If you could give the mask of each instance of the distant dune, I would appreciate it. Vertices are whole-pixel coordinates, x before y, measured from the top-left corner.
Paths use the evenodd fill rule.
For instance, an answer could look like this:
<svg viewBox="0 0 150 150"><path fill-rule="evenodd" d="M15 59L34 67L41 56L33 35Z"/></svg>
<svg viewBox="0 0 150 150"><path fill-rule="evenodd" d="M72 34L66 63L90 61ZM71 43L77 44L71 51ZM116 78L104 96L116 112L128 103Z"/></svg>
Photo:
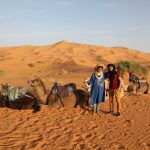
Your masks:
<svg viewBox="0 0 150 150"><path fill-rule="evenodd" d="M121 60L134 60L140 62L149 67L150 67L150 54L140 51L134 50L119 46L115 47L108 47L92 45L82 44L65 41L61 41L52 45L44 46L33 46L25 45L27 46L5 47L0 47L0 69L4 70L7 73L5 77L1 77L2 81L11 81L15 80L16 82L21 79L21 81L36 77L45 77L52 76L54 72L54 74L59 74L59 71L63 69L69 72L75 72L73 73L82 72L91 72L96 64L100 62L105 64L110 63L115 63Z"/></svg>

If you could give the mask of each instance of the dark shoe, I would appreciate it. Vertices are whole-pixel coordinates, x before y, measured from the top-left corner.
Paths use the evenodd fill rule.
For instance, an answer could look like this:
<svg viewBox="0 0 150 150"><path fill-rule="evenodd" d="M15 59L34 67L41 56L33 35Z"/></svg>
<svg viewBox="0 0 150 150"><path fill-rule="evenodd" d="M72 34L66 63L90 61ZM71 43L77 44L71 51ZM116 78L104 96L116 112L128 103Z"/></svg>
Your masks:
<svg viewBox="0 0 150 150"><path fill-rule="evenodd" d="M120 112L117 112L116 115L118 117L122 116L121 115Z"/></svg>

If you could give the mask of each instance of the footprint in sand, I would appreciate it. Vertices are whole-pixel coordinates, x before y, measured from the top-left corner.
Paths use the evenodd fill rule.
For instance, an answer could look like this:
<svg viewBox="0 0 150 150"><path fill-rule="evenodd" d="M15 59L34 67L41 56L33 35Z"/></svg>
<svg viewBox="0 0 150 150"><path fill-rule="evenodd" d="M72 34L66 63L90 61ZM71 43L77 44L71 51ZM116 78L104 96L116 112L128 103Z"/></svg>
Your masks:
<svg viewBox="0 0 150 150"><path fill-rule="evenodd" d="M85 149L86 148L86 144L84 143L80 143L82 144L79 144L75 147L78 149Z"/></svg>
<svg viewBox="0 0 150 150"><path fill-rule="evenodd" d="M124 121L124 125L127 126L132 126L133 122L134 121L128 119Z"/></svg>
<svg viewBox="0 0 150 150"><path fill-rule="evenodd" d="M72 128L71 127L67 127L62 130L64 134L67 134L72 132Z"/></svg>
<svg viewBox="0 0 150 150"><path fill-rule="evenodd" d="M95 135L97 134L86 134L88 135L84 135L83 138L83 139L86 144L91 143L91 141L98 140L97 136ZM88 145L90 146L88 147L93 147L93 143L92 146Z"/></svg>
<svg viewBox="0 0 150 150"><path fill-rule="evenodd" d="M145 144L150 148L150 143Z"/></svg>
<svg viewBox="0 0 150 150"><path fill-rule="evenodd" d="M36 150L37 150L44 149L42 150L48 149L45 147L49 146L49 143L47 141L43 141L37 145L35 149Z"/></svg>
<svg viewBox="0 0 150 150"><path fill-rule="evenodd" d="M74 143L81 141L82 137L81 138L81 134L77 134L73 135L73 136L71 140L72 144L73 143L76 142Z"/></svg>
<svg viewBox="0 0 150 150"><path fill-rule="evenodd" d="M105 139L106 135L105 133L101 134L97 133L97 136L99 140Z"/></svg>
<svg viewBox="0 0 150 150"><path fill-rule="evenodd" d="M67 119L63 121L67 124L70 123L72 123L72 119Z"/></svg>
<svg viewBox="0 0 150 150"><path fill-rule="evenodd" d="M125 146L119 143L115 142L116 143L111 143L109 147L112 149L118 149L125 150L126 149Z"/></svg>
<svg viewBox="0 0 150 150"><path fill-rule="evenodd" d="M90 116L90 111L85 111L84 114L88 116L89 114Z"/></svg>
<svg viewBox="0 0 150 150"><path fill-rule="evenodd" d="M56 134L51 135L49 138L49 140L52 140L57 138L61 136L62 135L60 135L56 133Z"/></svg>
<svg viewBox="0 0 150 150"><path fill-rule="evenodd" d="M65 145L64 147L58 147L58 150L66 150L66 149Z"/></svg>
<svg viewBox="0 0 150 150"><path fill-rule="evenodd" d="M82 117L81 116L77 116L73 118L74 121L78 120Z"/></svg>
<svg viewBox="0 0 150 150"><path fill-rule="evenodd" d="M58 126L52 126L48 128L50 129L48 130L53 130L61 128Z"/></svg>
<svg viewBox="0 0 150 150"><path fill-rule="evenodd" d="M145 149L146 150L150 150L150 143L143 143L143 145Z"/></svg>
<svg viewBox="0 0 150 150"><path fill-rule="evenodd" d="M63 108L60 108L59 110L62 114L65 110L64 106Z"/></svg>
<svg viewBox="0 0 150 150"><path fill-rule="evenodd" d="M88 130L92 130L97 128L97 125L91 125L88 129Z"/></svg>
<svg viewBox="0 0 150 150"><path fill-rule="evenodd" d="M98 144L94 144L93 146L92 144L92 148L96 150L101 150L101 148Z"/></svg>
<svg viewBox="0 0 150 150"><path fill-rule="evenodd" d="M94 138L95 136L95 134L87 133L83 133L82 136L83 139L89 139L90 140Z"/></svg>

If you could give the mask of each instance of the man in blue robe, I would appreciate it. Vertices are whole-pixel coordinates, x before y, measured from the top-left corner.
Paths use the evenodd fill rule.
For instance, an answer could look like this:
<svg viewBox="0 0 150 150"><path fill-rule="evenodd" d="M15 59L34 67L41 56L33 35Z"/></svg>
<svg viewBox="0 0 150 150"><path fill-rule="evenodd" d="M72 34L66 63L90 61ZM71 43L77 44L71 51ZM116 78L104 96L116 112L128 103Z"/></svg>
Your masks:
<svg viewBox="0 0 150 150"><path fill-rule="evenodd" d="M106 67L102 64L97 64L95 68L95 72L91 75L90 81L91 85L91 102L93 105L94 106L93 111L98 113L99 111L101 101L102 102L104 102L105 98L105 80L104 76L103 71L105 68Z"/></svg>

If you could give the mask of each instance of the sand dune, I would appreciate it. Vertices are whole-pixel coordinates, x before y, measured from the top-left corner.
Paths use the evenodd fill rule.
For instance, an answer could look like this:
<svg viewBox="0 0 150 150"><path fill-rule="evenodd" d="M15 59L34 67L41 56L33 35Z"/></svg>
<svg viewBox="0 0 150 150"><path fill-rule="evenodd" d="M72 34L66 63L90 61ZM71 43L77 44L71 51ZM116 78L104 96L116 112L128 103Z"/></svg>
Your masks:
<svg viewBox="0 0 150 150"><path fill-rule="evenodd" d="M122 101L122 115L119 119L114 116L110 116L106 115L106 111L108 111L108 101L101 106L101 112L98 114L92 114L90 107L85 110L78 108L72 108L68 107L56 109L45 106L42 106L42 110L34 115L31 110L14 110L6 108L0 108L0 149L5 150L33 149L38 150L61 149L59 150L73 149L77 150L82 149L111 150L115 150L119 149L124 150L150 150L150 121L149 117L150 105L150 95L134 95L126 94ZM108 47L74 43L66 41L63 41L47 46L28 46L6 47L0 47L0 69L4 71L5 75L0 77L0 83L4 83L9 82L15 85L22 85L27 86L27 80L35 78L42 78L46 85L46 89L50 89L54 82L56 81L62 84L73 82L77 84L78 88L82 88L82 83L85 78L90 76L95 65L99 62L106 64L111 62L114 63L124 59L134 60L140 62L149 67L150 67L150 54L147 54L140 51L134 50L119 46L115 47ZM69 101L72 102L73 98L69 98Z"/></svg>
<svg viewBox="0 0 150 150"><path fill-rule="evenodd" d="M146 66L150 66L150 54L146 54L142 52L136 50L132 50L127 48L121 47L107 47L91 45L81 44L77 43L73 43L66 41L63 41L47 46L28 46L6 47L1 47L0 50L0 68L6 72L7 72L7 77L4 77L0 78L0 80L5 81L7 81L5 79L12 81L13 79L11 78L19 78L23 76L27 79L28 78L33 78L37 76L46 76L45 73L49 72L48 76L49 76L61 69L65 69L70 72L72 71L76 71L86 70L83 72L87 72L92 70L95 65L99 62L102 62L106 64L110 62L116 63L120 60L128 59L130 60L134 60L142 63L146 65Z"/></svg>

